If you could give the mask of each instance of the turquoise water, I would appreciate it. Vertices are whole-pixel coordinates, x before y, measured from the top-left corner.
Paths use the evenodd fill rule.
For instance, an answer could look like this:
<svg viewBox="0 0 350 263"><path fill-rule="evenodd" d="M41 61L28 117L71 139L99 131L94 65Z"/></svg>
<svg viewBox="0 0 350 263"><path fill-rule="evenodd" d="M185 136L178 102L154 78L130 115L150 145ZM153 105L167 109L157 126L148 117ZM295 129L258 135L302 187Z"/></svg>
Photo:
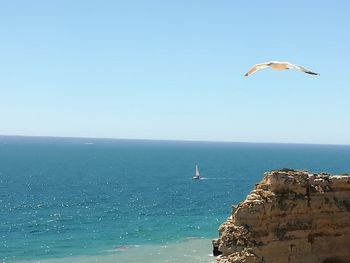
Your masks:
<svg viewBox="0 0 350 263"><path fill-rule="evenodd" d="M149 246L173 246L190 238L194 240L209 240L217 235L218 226L224 221L231 211L231 205L242 200L256 183L261 179L263 172L286 167L321 172L341 173L350 171L350 146L266 144L190 142L140 141L89 139L35 138L25 137L0 137L0 259L5 262L31 260L94 256L106 257L107 252ZM199 165L204 180L192 180L195 164Z"/></svg>

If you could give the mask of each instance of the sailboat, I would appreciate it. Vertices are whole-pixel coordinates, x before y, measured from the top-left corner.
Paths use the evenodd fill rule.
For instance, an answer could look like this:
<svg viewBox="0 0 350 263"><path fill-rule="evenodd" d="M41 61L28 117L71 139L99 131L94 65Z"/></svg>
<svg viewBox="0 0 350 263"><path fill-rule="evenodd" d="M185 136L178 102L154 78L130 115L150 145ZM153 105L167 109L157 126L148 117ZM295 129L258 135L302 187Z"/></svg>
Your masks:
<svg viewBox="0 0 350 263"><path fill-rule="evenodd" d="M202 177L201 178L200 174L197 164L195 167L195 177L194 175L193 179L201 179Z"/></svg>

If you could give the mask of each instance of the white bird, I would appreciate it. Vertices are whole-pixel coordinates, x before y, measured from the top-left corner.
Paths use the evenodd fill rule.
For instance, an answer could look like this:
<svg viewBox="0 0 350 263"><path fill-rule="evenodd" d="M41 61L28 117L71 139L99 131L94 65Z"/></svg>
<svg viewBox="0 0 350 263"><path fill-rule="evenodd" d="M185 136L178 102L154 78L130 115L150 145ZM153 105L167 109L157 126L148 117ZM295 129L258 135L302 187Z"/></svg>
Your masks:
<svg viewBox="0 0 350 263"><path fill-rule="evenodd" d="M318 73L314 72L311 71L301 66L293 64L289 62L271 61L269 61L269 62L257 64L252 67L244 76L248 76L254 73L259 70L269 67L270 67L275 70L282 70L295 69L303 72L308 74L315 75L319 75Z"/></svg>

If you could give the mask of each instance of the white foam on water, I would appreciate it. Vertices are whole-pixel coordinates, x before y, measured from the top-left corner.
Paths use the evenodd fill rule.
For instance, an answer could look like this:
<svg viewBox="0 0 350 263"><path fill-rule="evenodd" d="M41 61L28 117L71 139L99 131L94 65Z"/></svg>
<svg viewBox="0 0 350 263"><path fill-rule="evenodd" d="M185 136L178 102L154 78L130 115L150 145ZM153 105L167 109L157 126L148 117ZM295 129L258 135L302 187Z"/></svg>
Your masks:
<svg viewBox="0 0 350 263"><path fill-rule="evenodd" d="M83 263L93 263L97 262L102 263L142 263L140 262L154 263L213 263L216 259L210 254L212 250L211 239L198 239L190 238L174 243L158 245L152 245L132 246L125 250L113 249L102 255L90 256L90 255L75 257L71 257L52 259L21 261L17 263L64 263L68 262Z"/></svg>

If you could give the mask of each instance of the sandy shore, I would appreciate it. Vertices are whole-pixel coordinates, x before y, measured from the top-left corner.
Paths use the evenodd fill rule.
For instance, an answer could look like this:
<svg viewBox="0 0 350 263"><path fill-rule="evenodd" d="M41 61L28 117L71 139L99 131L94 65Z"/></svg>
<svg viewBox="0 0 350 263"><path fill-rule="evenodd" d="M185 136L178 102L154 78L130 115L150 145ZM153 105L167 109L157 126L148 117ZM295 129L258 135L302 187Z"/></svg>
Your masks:
<svg viewBox="0 0 350 263"><path fill-rule="evenodd" d="M66 262L87 263L99 262L104 263L126 263L124 262L133 263L147 262L152 263L163 263L167 262L172 263L188 263L199 262L212 263L216 259L210 255L212 250L211 243L211 239L207 239L187 238L187 239L174 243L163 245L147 245L127 247L119 247L106 251L102 255L90 256L68 257L63 258L39 260L17 261L19 263L62 263Z"/></svg>

